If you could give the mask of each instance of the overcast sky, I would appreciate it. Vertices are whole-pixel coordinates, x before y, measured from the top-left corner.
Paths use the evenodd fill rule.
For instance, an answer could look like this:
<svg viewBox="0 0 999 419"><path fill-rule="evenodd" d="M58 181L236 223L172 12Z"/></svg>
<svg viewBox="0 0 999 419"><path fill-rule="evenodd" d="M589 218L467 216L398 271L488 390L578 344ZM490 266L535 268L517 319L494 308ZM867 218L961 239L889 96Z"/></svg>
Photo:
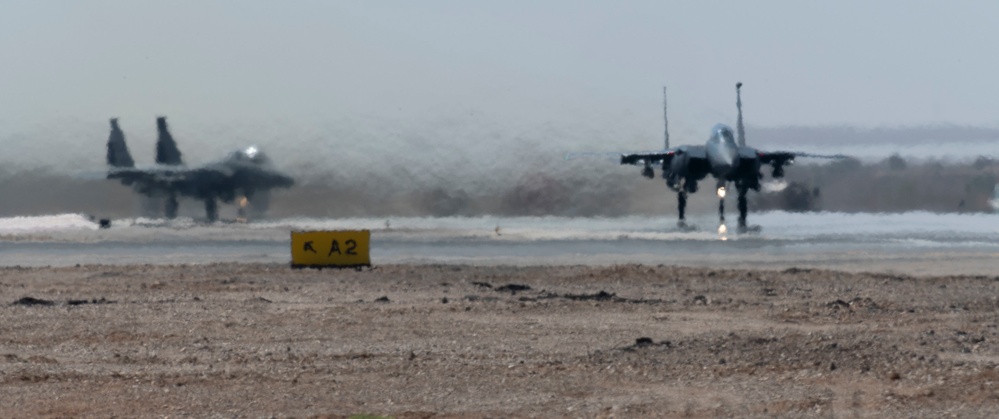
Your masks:
<svg viewBox="0 0 999 419"><path fill-rule="evenodd" d="M713 122L734 123L734 82L742 81L747 122L757 126L811 125L902 126L948 123L995 127L999 105L998 2L994 1L536 1L72 1L0 1L0 132L0 136L52 121L93 121L105 131L108 116L122 116L124 125L152 129L154 115L169 115L173 123L205 124L209 121L283 121L299 126L331 124L346 119L377 124L394 121L489 119L501 131L542 124L599 123L653 137L661 130L661 86L669 86L671 128L706 134Z"/></svg>

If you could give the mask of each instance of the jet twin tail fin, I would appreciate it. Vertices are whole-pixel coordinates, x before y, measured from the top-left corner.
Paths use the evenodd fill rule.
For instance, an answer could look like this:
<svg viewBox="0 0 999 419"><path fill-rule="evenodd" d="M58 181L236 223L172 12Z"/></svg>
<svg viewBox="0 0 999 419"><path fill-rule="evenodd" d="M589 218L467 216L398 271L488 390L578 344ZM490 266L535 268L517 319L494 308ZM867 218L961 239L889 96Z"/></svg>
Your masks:
<svg viewBox="0 0 999 419"><path fill-rule="evenodd" d="M124 134L118 124L118 118L110 118L111 131L107 144L107 164L112 167L119 168L133 168L135 164L126 144ZM166 165L183 165L182 155L167 127L165 117L157 117L158 138L156 146L156 163Z"/></svg>
<svg viewBox="0 0 999 419"><path fill-rule="evenodd" d="M667 107L667 95L666 88L664 85L663 90L663 108L664 130L664 150L669 149L670 147L670 141L668 128Z"/></svg>
<svg viewBox="0 0 999 419"><path fill-rule="evenodd" d="M741 96L741 89L742 85L741 81L736 83L737 100L736 104L738 113L737 120L737 144L740 146L746 146L745 131L743 119ZM663 108L664 130L664 149L670 149L670 140L668 128L667 107L667 101L666 88L664 85L663 90Z"/></svg>
<svg viewBox="0 0 999 419"><path fill-rule="evenodd" d="M168 130L165 117L157 117L157 123L158 137L156 147L156 163L166 165L183 165L182 156L172 136Z"/></svg>
<svg viewBox="0 0 999 419"><path fill-rule="evenodd" d="M737 97L737 114L738 112L737 121L737 144L742 147L746 146L745 131L743 121L742 107L741 96L741 91L742 83L737 81L736 85Z"/></svg>
<svg viewBox="0 0 999 419"><path fill-rule="evenodd" d="M133 158L131 156L125 141L124 135L118 124L117 118L110 119L111 131L107 144L107 164L112 167L119 168L131 168L135 166Z"/></svg>

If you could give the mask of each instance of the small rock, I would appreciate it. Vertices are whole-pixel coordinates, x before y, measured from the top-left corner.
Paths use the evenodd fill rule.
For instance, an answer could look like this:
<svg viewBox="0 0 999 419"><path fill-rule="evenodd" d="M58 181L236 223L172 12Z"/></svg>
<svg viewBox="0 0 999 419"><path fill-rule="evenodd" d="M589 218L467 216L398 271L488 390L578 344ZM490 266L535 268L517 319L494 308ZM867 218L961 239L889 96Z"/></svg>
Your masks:
<svg viewBox="0 0 999 419"><path fill-rule="evenodd" d="M36 298L28 296L29 297L24 297L12 303L12 305L37 306L35 305L47 306L51 306L55 304L53 301L41 299Z"/></svg>

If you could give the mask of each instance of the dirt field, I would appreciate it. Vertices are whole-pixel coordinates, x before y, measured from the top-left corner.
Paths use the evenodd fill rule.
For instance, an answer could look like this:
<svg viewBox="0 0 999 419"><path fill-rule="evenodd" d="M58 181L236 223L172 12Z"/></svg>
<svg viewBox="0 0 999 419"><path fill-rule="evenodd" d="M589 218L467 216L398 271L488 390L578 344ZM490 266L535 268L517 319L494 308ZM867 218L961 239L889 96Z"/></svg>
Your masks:
<svg viewBox="0 0 999 419"><path fill-rule="evenodd" d="M369 414L397 417L712 417L721 416L758 417L996 417L999 413L999 277L910 277L803 270L769 271L717 270L663 266L556 267L381 266L369 271L293 271L284 266L235 264L199 266L89 266L59 269L0 268L0 417L334 417Z"/></svg>

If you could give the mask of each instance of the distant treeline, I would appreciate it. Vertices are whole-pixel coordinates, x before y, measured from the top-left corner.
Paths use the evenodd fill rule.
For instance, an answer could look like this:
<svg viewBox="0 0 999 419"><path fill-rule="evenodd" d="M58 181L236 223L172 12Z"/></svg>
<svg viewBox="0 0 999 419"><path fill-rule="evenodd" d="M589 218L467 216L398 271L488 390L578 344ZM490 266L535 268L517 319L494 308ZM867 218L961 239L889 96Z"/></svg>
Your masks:
<svg viewBox="0 0 999 419"><path fill-rule="evenodd" d="M827 126L823 127L803 126L761 127L752 126L747 128L750 142L763 140L767 144L792 144L799 145L822 144L886 144L908 145L923 143L939 144L943 140L958 141L992 140L999 139L999 129L995 128L954 125L928 125L930 126L907 127L861 128L849 126Z"/></svg>

